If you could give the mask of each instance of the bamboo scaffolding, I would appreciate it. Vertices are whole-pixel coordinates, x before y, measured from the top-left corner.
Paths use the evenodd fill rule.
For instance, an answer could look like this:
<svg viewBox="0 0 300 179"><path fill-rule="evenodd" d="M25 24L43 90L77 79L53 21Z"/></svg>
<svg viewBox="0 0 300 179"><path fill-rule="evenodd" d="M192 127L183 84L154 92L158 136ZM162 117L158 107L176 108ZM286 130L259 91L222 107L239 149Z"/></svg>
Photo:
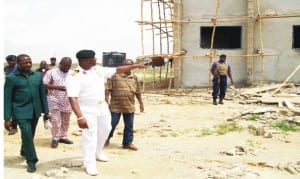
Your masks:
<svg viewBox="0 0 300 179"><path fill-rule="evenodd" d="M142 0L142 2L149 2L151 7L151 20L145 20L141 15L141 18L137 23L142 26L141 31L145 30L144 26L151 26L152 34L152 55L145 55L143 48L142 56L138 56L137 59L141 59L158 57L169 58L173 58L181 59L177 65L178 77L179 82L182 83L181 81L182 59L190 58L195 59L209 59L209 65L211 65L213 57L219 56L214 53L214 39L217 23L223 23L237 21L243 21L256 20L258 25L259 53L249 54L227 55L229 57L259 57L261 66L260 73L260 85L263 85L264 81L264 63L265 57L272 56L278 56L278 54L264 54L263 31L262 24L264 19L287 18L291 18L300 17L300 13L298 12L279 14L261 14L260 9L260 0L256 0L257 15L248 14L248 16L223 16L219 17L220 0L216 0L216 5L215 14L213 18L206 17L199 19L181 19L181 9L177 7L180 6L181 8L181 0L172 1L162 0ZM211 43L210 50L209 54L199 55L187 56L180 52L181 42L181 32L180 30L183 23L213 23L213 32L211 38ZM153 18L153 9L152 4L157 2L158 6L158 15L159 19L157 20ZM155 49L155 41L154 35L159 36L159 47L160 51L159 54L156 54ZM179 38L172 42L177 44L177 47L175 51L174 44L173 45L173 53L169 51L170 47L171 38ZM167 48L166 53L163 52L162 47L164 44L162 43L163 39L166 39L166 43ZM169 9L171 14L170 19L167 18L165 13ZM176 4L177 10L177 14L173 14L174 10L173 8ZM176 35L172 35L175 26L177 30ZM209 72L209 85L211 82L211 75ZM161 16L162 12L163 10L163 19ZM172 70L174 73L174 64ZM171 76L175 77L174 74ZM142 36L143 39L143 33ZM253 82L253 76L252 79Z"/></svg>
<svg viewBox="0 0 300 179"><path fill-rule="evenodd" d="M136 22L140 25L142 24L147 25L151 24L168 23L206 23L210 23L215 19L209 18L201 18L203 19L198 19L190 20L192 19L180 20L173 20L155 21L142 21L144 20L134 21ZM225 22L240 21L244 21L253 19L257 19L258 21L258 17L239 16L235 16L237 17L220 17L218 18L218 22ZM267 15L260 15L260 18L263 19L282 18L287 18L300 17L300 13L288 13L290 14L285 14Z"/></svg>
<svg viewBox="0 0 300 179"><path fill-rule="evenodd" d="M175 67L174 62L175 60L173 56L170 58L172 58L171 69L171 76L169 80L168 90L167 93L169 94L170 92L172 81L173 78L175 81L174 69L174 65ZM169 4L165 4L170 6L167 7L169 7L171 20L172 21L174 16L173 11L174 13L174 3L173 5ZM172 34L173 32L174 27L174 23L170 24L172 25L171 28ZM172 52L176 51L175 50L174 43L172 47ZM168 25L165 21L166 26ZM174 35L173 33L172 38ZM168 53L169 55L169 50ZM168 41L169 43L169 40Z"/></svg>
<svg viewBox="0 0 300 179"><path fill-rule="evenodd" d="M186 58L199 59L203 59L203 58L205 59L210 58L210 55L200 55L188 56L180 54L154 54L152 55L147 55L135 57L137 58L135 59L142 60L140 59L151 58L159 57L168 58L176 57L180 56L182 58ZM239 55L227 55L227 57L251 57L268 56L278 56L278 54L241 54ZM217 56L216 54L215 56Z"/></svg>
<svg viewBox="0 0 300 179"><path fill-rule="evenodd" d="M151 26L152 30L152 54L155 54L155 43L154 30L154 26L153 25ZM150 0L151 15L151 21L153 21L153 4L152 6L153 2L154 1ZM155 82L155 68L153 68L153 78ZM153 81L153 87L154 89L154 85L155 85Z"/></svg>
<svg viewBox="0 0 300 179"><path fill-rule="evenodd" d="M257 4L257 9L258 15L257 17L259 25L259 34L260 48L259 46L260 50L260 53L263 53L264 51L263 43L262 30L262 20L260 14L260 0L256 0ZM260 57L261 65L261 72L260 85L263 86L264 72L264 56L262 55L258 56Z"/></svg>
<svg viewBox="0 0 300 179"><path fill-rule="evenodd" d="M163 3L163 11L164 9L163 14L164 24L166 31L165 29L166 33L166 37L167 47L166 46L167 50L167 53L169 53L169 44L170 46L169 41L169 37L168 24L166 22L166 5L167 4ZM167 70L166 74L165 79L167 79L169 70L169 61L168 59Z"/></svg>
<svg viewBox="0 0 300 179"><path fill-rule="evenodd" d="M145 53L144 48L144 27L142 23L141 25L141 29L140 27L141 33L141 46L142 56L144 56L144 51ZM146 73L146 69L144 69L143 74L143 83L142 90L144 93L145 89L145 85ZM141 0L140 6L141 10L140 8L141 12L140 10L141 19L143 20L143 14L144 10L143 6L144 8L143 0ZM142 58L143 63L144 62L144 58Z"/></svg>
<svg viewBox="0 0 300 179"><path fill-rule="evenodd" d="M209 65L208 69L210 69L210 67L212 63L214 56L214 52L213 54L214 48L214 39L216 28L217 23L218 19L218 16L220 4L220 0L217 0L216 5L215 16L213 20L212 19L213 23L213 29L211 39L210 49L209 60ZM211 85L211 75L210 70L208 70L208 81L210 87Z"/></svg>

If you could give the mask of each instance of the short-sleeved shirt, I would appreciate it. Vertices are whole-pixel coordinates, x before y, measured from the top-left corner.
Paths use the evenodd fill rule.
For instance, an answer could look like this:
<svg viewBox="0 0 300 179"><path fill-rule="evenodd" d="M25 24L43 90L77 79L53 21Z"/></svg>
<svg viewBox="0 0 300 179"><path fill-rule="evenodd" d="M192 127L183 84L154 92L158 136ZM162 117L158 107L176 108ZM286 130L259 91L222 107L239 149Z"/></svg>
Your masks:
<svg viewBox="0 0 300 179"><path fill-rule="evenodd" d="M101 115L100 105L105 102L105 91L104 84L106 79L110 77L116 72L116 68L104 67L99 66L95 66L86 71L80 67L79 67L67 76L66 85L68 97L77 97L82 113L88 113L94 115Z"/></svg>
<svg viewBox="0 0 300 179"><path fill-rule="evenodd" d="M107 89L110 90L111 98L110 103L112 112L125 113L131 113L135 111L135 98L136 94L140 94L141 93L140 86L137 79L136 75L131 75L127 76L126 74L122 73L118 74L116 74L111 77L113 78L108 79L107 82Z"/></svg>
<svg viewBox="0 0 300 179"><path fill-rule="evenodd" d="M48 105L50 110L58 110L62 112L72 112L72 109L66 91L57 90L51 89L52 90L48 90L47 98L48 102ZM48 70L43 79L44 84L49 84L57 86L65 86L66 78L68 74L68 72L65 72L67 73L61 71L59 68L55 68L55 69ZM72 72L70 71L69 71L70 74Z"/></svg>

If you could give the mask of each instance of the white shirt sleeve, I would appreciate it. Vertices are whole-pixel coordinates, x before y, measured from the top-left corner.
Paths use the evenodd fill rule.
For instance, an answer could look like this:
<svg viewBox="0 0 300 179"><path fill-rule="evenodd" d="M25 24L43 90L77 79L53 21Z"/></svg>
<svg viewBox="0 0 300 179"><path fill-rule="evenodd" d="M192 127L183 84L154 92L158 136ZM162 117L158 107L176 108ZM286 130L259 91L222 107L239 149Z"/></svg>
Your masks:
<svg viewBox="0 0 300 179"><path fill-rule="evenodd" d="M97 70L102 73L104 78L106 79L109 78L116 73L116 68L114 67L103 67L97 66Z"/></svg>

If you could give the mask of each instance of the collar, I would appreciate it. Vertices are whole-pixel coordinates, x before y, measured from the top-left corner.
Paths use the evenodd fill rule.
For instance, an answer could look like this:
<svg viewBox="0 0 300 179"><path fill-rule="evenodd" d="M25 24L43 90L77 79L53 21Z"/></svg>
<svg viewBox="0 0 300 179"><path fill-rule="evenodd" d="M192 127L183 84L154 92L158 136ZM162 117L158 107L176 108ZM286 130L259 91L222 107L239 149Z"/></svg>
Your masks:
<svg viewBox="0 0 300 179"><path fill-rule="evenodd" d="M126 73L119 73L120 76L129 78L133 78L134 77L132 73L129 75L124 74Z"/></svg>
<svg viewBox="0 0 300 179"><path fill-rule="evenodd" d="M91 70L93 67L90 68L90 69L86 70L79 66L75 69L79 71L77 72L83 73L81 74L86 74L91 72Z"/></svg>
<svg viewBox="0 0 300 179"><path fill-rule="evenodd" d="M23 75L19 70L18 67L14 73L16 75L20 75L18 76ZM34 74L35 72L31 70L30 69L29 76Z"/></svg>

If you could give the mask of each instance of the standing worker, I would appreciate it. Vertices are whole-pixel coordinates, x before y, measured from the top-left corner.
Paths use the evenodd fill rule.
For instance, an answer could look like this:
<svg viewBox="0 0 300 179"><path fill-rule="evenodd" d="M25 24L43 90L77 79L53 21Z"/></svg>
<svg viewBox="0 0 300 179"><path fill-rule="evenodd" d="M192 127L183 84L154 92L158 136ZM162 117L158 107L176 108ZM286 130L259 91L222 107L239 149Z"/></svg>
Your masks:
<svg viewBox="0 0 300 179"><path fill-rule="evenodd" d="M20 128L21 134L21 148L20 155L25 157L27 164L27 171L31 173L36 171L36 164L38 160L34 144L34 138L37 124L41 113L44 113L44 118L49 120L50 116L48 113L48 107L46 95L46 91L43 83L41 73L31 70L32 64L31 58L27 54L22 54L17 57L17 61L18 69L14 72L6 77L4 88L4 121L5 119L4 127L8 130L12 124L11 119L14 118L17 122Z"/></svg>
<svg viewBox="0 0 300 179"><path fill-rule="evenodd" d="M46 73L43 79L45 86L48 91L47 95L49 110L52 117L50 121L51 123L51 131L52 135L51 148L57 148L59 143L70 144L74 144L67 136L68 131L69 127L70 118L72 111L70 103L66 92L65 81L72 64L71 58L67 57L63 57L60 62L58 67L50 70Z"/></svg>
<svg viewBox="0 0 300 179"><path fill-rule="evenodd" d="M50 60L49 68L52 69L56 67L56 57L51 57Z"/></svg>
<svg viewBox="0 0 300 179"><path fill-rule="evenodd" d="M115 129L119 122L122 113L124 122L123 139L122 144L124 149L137 150L139 149L133 144L133 139L134 137L133 132L135 105L135 96L139 102L140 108L140 112L144 112L144 107L141 95L141 91L139 83L136 75L132 75L130 71L123 73L115 73L112 77L108 79L105 97L106 102L111 105L110 106L112 121L111 120L112 129L106 142L105 145L108 145L110 139L113 135ZM124 65L132 65L135 63L131 59L127 59L124 61Z"/></svg>
<svg viewBox="0 0 300 179"><path fill-rule="evenodd" d="M221 54L223 55L220 55L219 61L213 63L211 67L210 71L213 76L212 83L213 81L213 93L212 91L213 103L215 105L217 105L217 98L219 95L219 104L224 104L223 99L225 98L227 86L227 76L229 77L232 85L233 85L233 82L231 70L231 66L227 63L225 54Z"/></svg>
<svg viewBox="0 0 300 179"><path fill-rule="evenodd" d="M105 161L109 161L102 151L103 147L111 129L111 118L108 105L105 101L105 89L104 84L106 79L110 77L115 73L122 73L135 68L145 68L145 64L138 64L126 66L121 66L113 68L96 66L95 63L96 59L94 50L81 50L75 54L79 64L76 70L67 77L66 84L67 93L73 110L77 118L78 127L83 128L81 146L83 154L83 163L86 169L87 174L94 176L98 174L96 164L96 160Z"/></svg>

